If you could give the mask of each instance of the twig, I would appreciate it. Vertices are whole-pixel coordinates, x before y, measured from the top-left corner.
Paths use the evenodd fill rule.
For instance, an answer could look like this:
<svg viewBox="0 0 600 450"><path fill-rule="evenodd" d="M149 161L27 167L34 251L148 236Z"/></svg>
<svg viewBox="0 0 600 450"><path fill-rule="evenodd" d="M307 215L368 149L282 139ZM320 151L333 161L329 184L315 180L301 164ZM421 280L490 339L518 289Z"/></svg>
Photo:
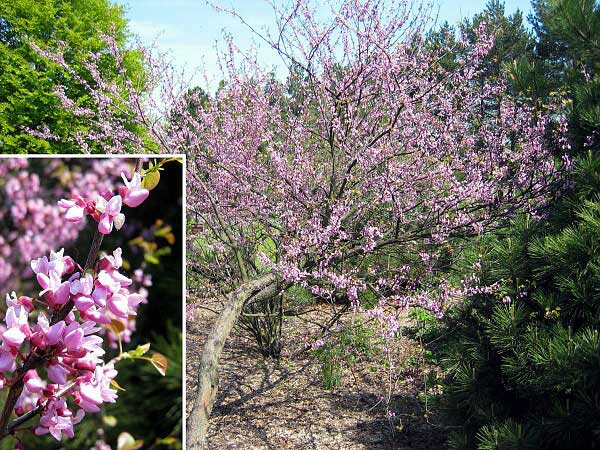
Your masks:
<svg viewBox="0 0 600 450"><path fill-rule="evenodd" d="M38 405L37 407L31 410L19 417L10 422L5 428L0 431L0 437L3 437L9 434L11 434L14 429L27 421L32 418L44 409L46 403ZM58 398L64 395L71 389L75 386L76 382L75 379L69 383L62 389L58 391L53 397Z"/></svg>

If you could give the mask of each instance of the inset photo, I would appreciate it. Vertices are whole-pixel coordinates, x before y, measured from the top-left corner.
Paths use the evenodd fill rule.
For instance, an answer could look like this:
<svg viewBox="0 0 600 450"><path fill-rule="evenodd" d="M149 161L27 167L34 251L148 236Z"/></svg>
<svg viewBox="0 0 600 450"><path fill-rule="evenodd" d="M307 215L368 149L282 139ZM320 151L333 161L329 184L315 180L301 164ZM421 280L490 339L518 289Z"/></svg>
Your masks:
<svg viewBox="0 0 600 450"><path fill-rule="evenodd" d="M172 155L157 157L0 157L0 293L3 299L0 309L0 449L171 449L182 449L182 334L184 234L184 155Z"/></svg>

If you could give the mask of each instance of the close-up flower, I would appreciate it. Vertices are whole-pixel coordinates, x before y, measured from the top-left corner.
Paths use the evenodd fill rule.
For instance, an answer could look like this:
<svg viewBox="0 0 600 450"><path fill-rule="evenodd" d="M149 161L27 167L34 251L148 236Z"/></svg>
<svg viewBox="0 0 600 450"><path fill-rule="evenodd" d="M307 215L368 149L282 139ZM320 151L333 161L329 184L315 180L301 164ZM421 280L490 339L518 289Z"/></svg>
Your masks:
<svg viewBox="0 0 600 450"><path fill-rule="evenodd" d="M133 398L139 398L149 385L129 381L143 363L152 367L149 382L161 384L159 379L166 376L181 383L181 373L169 370L169 358L152 347L153 332L181 321L181 293L176 291L182 282L181 251L178 261L171 261L173 271L150 282L153 272L160 269L162 262L156 261L151 268L138 247L130 244L132 237L152 227L159 212L161 218L181 224L182 204L173 204L172 208L152 207L152 201L181 190L181 163L173 160L169 166L171 176L153 190L155 197L147 190L140 196L139 182L144 166L143 159L134 160L128 168L135 173L129 192L123 191L119 180L127 163L104 164L104 160L74 160L50 160L55 175L39 181L35 188L46 193L47 199L55 194L54 207L50 202L46 208L59 228L73 229L73 234L66 234L61 247L41 246L39 250L32 249L30 260L21 266L15 265L16 290L7 293L0 330L0 394L5 393L0 422L0 442L13 436L17 448L54 448L52 441L39 441L46 435L62 445L68 440L81 443L83 438L76 438L81 428L85 436L102 421L101 415L94 419L94 413L106 414L107 405L127 411ZM87 194L84 184L72 186L70 199L62 195L70 189L62 186L61 175L76 179L75 173L99 165L108 169L115 185L105 184L98 190L91 188ZM115 410L115 433L119 434L125 430L160 439L159 433L165 433L177 441L177 429L127 426L127 415ZM19 179L25 180L26 167L35 176L44 166L37 167L20 164ZM26 232L42 243L46 238L43 228L30 228ZM167 393L161 400L168 409L177 404L177 397ZM159 296L171 300L170 309L154 303ZM121 209L135 207L126 225ZM4 240L4 246L15 242L21 229L16 229L11 240ZM120 391L127 392L124 406L119 406ZM181 241L180 229L167 246ZM154 166L163 167L161 161L155 161ZM135 397L127 398L129 388ZM163 283L170 287L166 295ZM29 216L25 212L23 226ZM119 191L128 198L126 203Z"/></svg>

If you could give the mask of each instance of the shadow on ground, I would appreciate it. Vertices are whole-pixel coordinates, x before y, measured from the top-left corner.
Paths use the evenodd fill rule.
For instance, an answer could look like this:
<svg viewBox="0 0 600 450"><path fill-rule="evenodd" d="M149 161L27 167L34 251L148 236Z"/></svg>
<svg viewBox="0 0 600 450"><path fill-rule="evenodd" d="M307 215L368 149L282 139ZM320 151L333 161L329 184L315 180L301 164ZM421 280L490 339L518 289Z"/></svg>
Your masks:
<svg viewBox="0 0 600 450"><path fill-rule="evenodd" d="M256 354L252 341L240 330L236 329L226 344L220 372L220 390L211 419L210 440L212 450L249 449L381 450L385 449L416 450L445 449L445 435L444 430L427 423L416 396L418 385L404 384L397 388L389 403L396 416L389 417L380 396L385 392L383 381L368 371L358 368L344 378L343 385L333 391L324 389L321 383L319 363L308 354L295 352L293 347L310 331L295 323L293 327L288 324L286 353L280 361L265 360ZM198 360L206 333L214 317L213 313L205 311L188 327L187 342L188 408L195 393L195 368L193 362Z"/></svg>

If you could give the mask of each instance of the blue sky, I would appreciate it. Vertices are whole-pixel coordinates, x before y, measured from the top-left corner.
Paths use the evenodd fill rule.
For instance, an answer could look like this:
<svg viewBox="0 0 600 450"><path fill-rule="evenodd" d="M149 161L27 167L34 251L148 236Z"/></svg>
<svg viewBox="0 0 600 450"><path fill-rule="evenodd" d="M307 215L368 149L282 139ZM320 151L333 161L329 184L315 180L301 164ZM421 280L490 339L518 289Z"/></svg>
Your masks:
<svg viewBox="0 0 600 450"><path fill-rule="evenodd" d="M130 30L139 36L144 44L150 44L156 40L160 50L169 52L176 66L186 69L190 73L207 73L213 89L220 78L214 45L222 44L223 33L226 32L232 35L237 46L245 50L253 46L264 64L273 68L280 74L278 57L257 40L248 29L236 19L227 14L215 11L205 0L114 0L125 6L126 15L130 22ZM253 26L259 29L274 29L274 17L271 8L265 0L213 0L216 4L235 9ZM439 8L439 21L455 23L484 9L486 0L461 1L457 0L435 0ZM520 8L526 17L531 8L529 0L505 0L506 12L511 13ZM201 75L196 75L192 78L197 84L204 85Z"/></svg>

